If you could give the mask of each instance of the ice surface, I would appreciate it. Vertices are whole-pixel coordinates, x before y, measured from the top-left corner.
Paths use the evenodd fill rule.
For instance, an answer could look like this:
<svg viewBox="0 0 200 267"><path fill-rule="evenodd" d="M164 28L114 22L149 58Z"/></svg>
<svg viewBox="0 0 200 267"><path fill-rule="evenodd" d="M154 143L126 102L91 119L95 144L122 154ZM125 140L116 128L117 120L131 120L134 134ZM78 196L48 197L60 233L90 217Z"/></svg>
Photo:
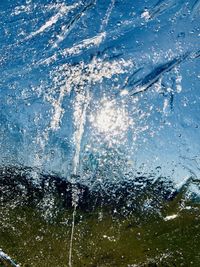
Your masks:
<svg viewBox="0 0 200 267"><path fill-rule="evenodd" d="M1 110L0 115L1 145L0 149L1 165L35 167L42 172L56 173L70 181L74 179L92 187L100 184L106 187L110 184L116 186L125 180L134 182L138 172L146 176L165 177L173 182L178 189L189 180L188 190L197 193L200 165L200 106L199 39L200 35L199 20L199 1L149 1L63 1L53 2L48 0L42 1L10 1L0 2L1 25L0 30L0 92ZM196 179L195 186L192 185L192 178ZM156 174L159 168L160 174Z"/></svg>

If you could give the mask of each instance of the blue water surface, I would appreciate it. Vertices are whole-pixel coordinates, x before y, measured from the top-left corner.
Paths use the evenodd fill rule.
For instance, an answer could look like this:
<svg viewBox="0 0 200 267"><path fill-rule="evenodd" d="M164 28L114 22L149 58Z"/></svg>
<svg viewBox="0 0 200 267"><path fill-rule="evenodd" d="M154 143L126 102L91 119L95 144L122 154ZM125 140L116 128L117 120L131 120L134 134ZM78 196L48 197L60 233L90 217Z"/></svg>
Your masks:
<svg viewBox="0 0 200 267"><path fill-rule="evenodd" d="M133 180L137 175L154 176L155 180L163 177L172 180L178 188L192 178L198 180L200 168L200 21L200 1L151 0L141 1L120 0L72 1L26 0L1 0L0 5L0 104L0 153L1 165L27 166L51 173L54 172L70 180L73 173L81 182L89 185L110 183L116 185L122 180ZM189 186L190 191L198 193L198 182Z"/></svg>

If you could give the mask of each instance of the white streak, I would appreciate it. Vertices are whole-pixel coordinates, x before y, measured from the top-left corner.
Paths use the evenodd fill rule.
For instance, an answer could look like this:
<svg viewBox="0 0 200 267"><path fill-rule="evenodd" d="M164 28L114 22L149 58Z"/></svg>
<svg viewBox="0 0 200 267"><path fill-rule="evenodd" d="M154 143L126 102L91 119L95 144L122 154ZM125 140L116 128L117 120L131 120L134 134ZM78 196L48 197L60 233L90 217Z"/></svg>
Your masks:
<svg viewBox="0 0 200 267"><path fill-rule="evenodd" d="M103 20L100 30L101 31L107 26L109 19L115 4L115 0L112 0L111 3L108 8L104 19Z"/></svg>
<svg viewBox="0 0 200 267"><path fill-rule="evenodd" d="M178 214L175 214L167 216L164 218L164 221L167 221L172 220L178 217Z"/></svg>
<svg viewBox="0 0 200 267"><path fill-rule="evenodd" d="M65 95L65 93L69 94L71 90L71 88L67 86L67 84L64 85L66 86L63 86L61 87L59 96L57 100L54 99L53 101L51 98L52 105L54 108L54 113L52 117L51 124L51 129L53 130L57 130L59 128L59 124L64 112L63 108L61 107L62 105L63 99ZM48 98L47 96L47 100L50 100L49 96Z"/></svg>
<svg viewBox="0 0 200 267"><path fill-rule="evenodd" d="M67 15L68 12L77 7L78 4L75 4L71 6L66 6L62 5L60 8L60 10L57 14L53 16L43 25L36 31L30 34L26 39L29 39L43 32L54 25L55 24L56 24L59 19L65 15Z"/></svg>
<svg viewBox="0 0 200 267"><path fill-rule="evenodd" d="M80 154L82 138L84 133L84 128L86 120L86 114L88 106L89 106L90 100L89 92L87 90L85 98L84 96L82 101L82 95L80 98L80 95L77 95L77 98L75 102L74 121L76 129L74 135L74 143L76 144L76 148L74 157L73 172L75 174L77 174L78 170L79 163L80 159ZM83 105L83 108L80 107ZM85 101L82 103L80 102Z"/></svg>
<svg viewBox="0 0 200 267"><path fill-rule="evenodd" d="M141 14L141 18L145 19L147 21L151 18L150 14L148 10L146 10Z"/></svg>
<svg viewBox="0 0 200 267"><path fill-rule="evenodd" d="M73 213L72 218L72 222L71 235L70 242L69 257L69 262L68 260L69 267L72 267L72 256L73 240L74 235L75 223L76 209L76 205L75 204Z"/></svg>
<svg viewBox="0 0 200 267"><path fill-rule="evenodd" d="M11 266L20 267L19 265L14 263L14 262L7 254L3 252L1 248L0 249L0 258L4 259L4 260L9 262L9 263L13 265Z"/></svg>
<svg viewBox="0 0 200 267"><path fill-rule="evenodd" d="M62 55L67 56L75 54L79 54L83 49L87 49L93 47L91 46L96 46L100 45L103 40L104 39L106 35L105 32L103 32L98 35L94 37L90 38L84 40L78 44L73 46L74 47L64 49L62 53Z"/></svg>
<svg viewBox="0 0 200 267"><path fill-rule="evenodd" d="M57 15L51 17L50 20L49 20L36 31L31 34L29 38L39 34L46 30L48 28L49 28L57 22L61 15L59 12L58 14L55 14Z"/></svg>

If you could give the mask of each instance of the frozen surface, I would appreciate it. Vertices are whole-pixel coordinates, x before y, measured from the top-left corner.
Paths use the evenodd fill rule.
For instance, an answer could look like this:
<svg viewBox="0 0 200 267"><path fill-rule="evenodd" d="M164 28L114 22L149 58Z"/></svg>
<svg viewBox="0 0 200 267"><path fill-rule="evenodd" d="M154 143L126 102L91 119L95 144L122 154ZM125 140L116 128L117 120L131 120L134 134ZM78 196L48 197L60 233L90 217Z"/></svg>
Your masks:
<svg viewBox="0 0 200 267"><path fill-rule="evenodd" d="M0 158L2 166L22 166L35 167L41 172L56 173L70 181L79 181L83 184L94 187L99 184L106 188L110 186L117 187L121 181L133 180L138 176L170 179L178 188L188 183L188 192L199 193L200 147L200 22L200 2L196 0L125 1L111 0L83 1L1 0L0 5L0 104ZM32 178L37 180L37 174Z"/></svg>

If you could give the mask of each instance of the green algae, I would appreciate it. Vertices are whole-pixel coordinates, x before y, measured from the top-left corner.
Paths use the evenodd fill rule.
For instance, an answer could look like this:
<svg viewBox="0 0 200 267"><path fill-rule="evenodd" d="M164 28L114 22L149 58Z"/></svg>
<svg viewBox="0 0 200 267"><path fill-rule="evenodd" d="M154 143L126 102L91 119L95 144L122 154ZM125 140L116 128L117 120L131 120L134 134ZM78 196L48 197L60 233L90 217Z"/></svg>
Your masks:
<svg viewBox="0 0 200 267"><path fill-rule="evenodd" d="M134 213L127 216L112 213L107 209L97 209L92 212L85 212L77 210L77 214L75 220L75 229L73 243L72 259L74 267L100 267L109 266L113 267L134 266L194 266L198 267L200 263L200 209L199 205L189 203L182 208L181 207L179 198L165 204L160 212L156 213L140 214ZM26 206L13 208L8 207L1 207L0 247L21 266L27 267L32 266L43 267L47 266L58 267L68 266L68 259L73 209L63 210L58 213L56 218L52 220L46 220L38 210ZM171 217L166 217L174 214L177 216ZM2 263L0 266L9 266Z"/></svg>

